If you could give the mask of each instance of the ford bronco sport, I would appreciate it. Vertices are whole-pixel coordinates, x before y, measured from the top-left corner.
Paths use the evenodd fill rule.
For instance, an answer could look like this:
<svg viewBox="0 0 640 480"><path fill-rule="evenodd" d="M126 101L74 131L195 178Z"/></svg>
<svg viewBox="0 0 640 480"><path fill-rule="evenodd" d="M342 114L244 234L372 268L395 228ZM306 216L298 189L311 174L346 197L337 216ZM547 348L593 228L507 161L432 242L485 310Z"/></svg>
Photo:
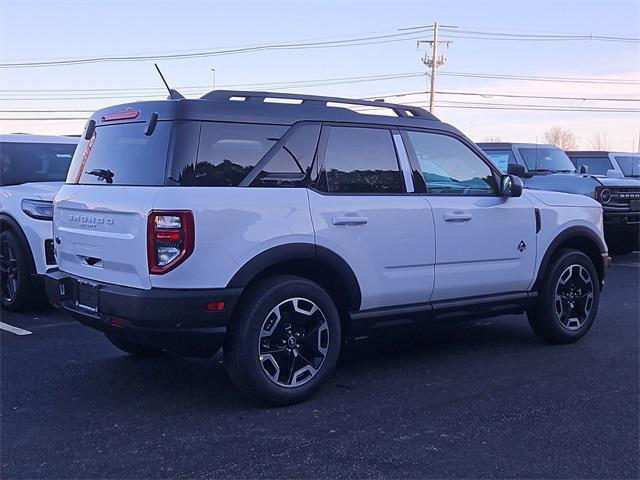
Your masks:
<svg viewBox="0 0 640 480"><path fill-rule="evenodd" d="M605 237L609 250L613 254L626 254L637 248L640 241L640 181L624 178L613 178L596 175L587 168L582 168L583 172L577 172L575 166L564 151L552 145L497 143L480 143L479 145L491 159L509 173L521 176L527 189L538 189L580 194L595 198L603 207Z"/></svg>
<svg viewBox="0 0 640 480"><path fill-rule="evenodd" d="M96 112L87 123L66 182L55 198L54 237L59 270L47 276L47 290L53 303L83 323L105 333L114 346L132 355L155 355L167 351L204 358L223 348L225 365L234 383L253 399L270 404L289 404L306 398L326 380L336 364L343 340L394 328L419 326L431 322L526 312L533 330L547 342L573 343L587 333L595 319L608 259L602 232L602 208L593 198L554 192L524 191L519 178L504 174L464 135L420 108L370 101L274 93L214 91L200 98L129 103ZM362 112L369 107L386 110L394 116Z"/></svg>

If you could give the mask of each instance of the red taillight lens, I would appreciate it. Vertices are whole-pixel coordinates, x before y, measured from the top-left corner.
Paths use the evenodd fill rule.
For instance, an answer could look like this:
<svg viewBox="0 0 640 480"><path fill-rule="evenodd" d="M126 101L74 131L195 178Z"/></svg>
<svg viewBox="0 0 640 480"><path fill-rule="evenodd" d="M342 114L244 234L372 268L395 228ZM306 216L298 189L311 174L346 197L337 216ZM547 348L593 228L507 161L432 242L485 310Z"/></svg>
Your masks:
<svg viewBox="0 0 640 480"><path fill-rule="evenodd" d="M194 219L191 211L151 211L148 218L147 239L147 248L149 272L153 274L163 274L173 269L183 262L194 250Z"/></svg>

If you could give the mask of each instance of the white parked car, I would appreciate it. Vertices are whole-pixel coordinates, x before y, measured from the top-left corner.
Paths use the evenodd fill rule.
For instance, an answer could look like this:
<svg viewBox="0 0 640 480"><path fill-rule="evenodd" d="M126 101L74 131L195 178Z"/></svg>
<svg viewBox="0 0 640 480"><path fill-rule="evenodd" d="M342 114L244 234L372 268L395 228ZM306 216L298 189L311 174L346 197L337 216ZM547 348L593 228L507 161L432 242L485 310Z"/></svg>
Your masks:
<svg viewBox="0 0 640 480"><path fill-rule="evenodd" d="M51 220L53 211L53 197L65 179L78 139L73 137L18 134L0 135L0 278L2 307L12 310L20 310L37 304L44 292L41 277L47 271L55 267Z"/></svg>
<svg viewBox="0 0 640 480"><path fill-rule="evenodd" d="M504 174L465 136L421 108L360 100L254 92L215 92L196 100L178 99L120 105L96 112L86 126L67 179L55 198L54 233L59 270L46 275L47 291L52 302L83 323L101 331L117 348L135 355L155 355L167 350L189 355L210 356L223 346L226 367L235 384L251 397L274 405L301 401L322 384L335 367L343 340L395 328L419 327L429 322L527 312L533 330L548 342L565 343L578 341L594 323L609 257L603 235L602 206L592 198L565 193L524 190L520 178ZM370 115L347 106L386 108L396 116Z"/></svg>

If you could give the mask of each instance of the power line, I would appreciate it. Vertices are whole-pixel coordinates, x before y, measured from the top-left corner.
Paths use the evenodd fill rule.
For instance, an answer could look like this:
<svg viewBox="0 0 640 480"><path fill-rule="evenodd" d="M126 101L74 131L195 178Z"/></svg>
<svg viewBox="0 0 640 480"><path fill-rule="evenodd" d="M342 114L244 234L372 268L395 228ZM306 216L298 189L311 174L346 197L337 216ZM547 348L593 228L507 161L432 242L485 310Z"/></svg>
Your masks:
<svg viewBox="0 0 640 480"><path fill-rule="evenodd" d="M431 30L433 26L400 28L397 33L392 33L384 35L368 35L338 40L285 42L280 43L255 45L235 48L200 51L189 51L149 54L127 55L111 55L95 57L75 58L34 61L21 61L1 63L0 68L23 68L46 67L75 65L108 62L116 62L187 59L240 54L272 50L294 50L316 48L331 48L388 43L418 39L417 35ZM469 38L489 40L561 41L601 41L631 43L640 43L640 38L623 36L581 34L571 35L527 34L523 33L513 34L472 30L458 30L443 26L443 30L447 36L458 38Z"/></svg>
<svg viewBox="0 0 640 480"><path fill-rule="evenodd" d="M25 68L74 65L110 62L118 62L187 59L250 53L259 51L278 50L296 50L312 48L329 48L387 43L417 39L416 35L422 32L402 32L393 34L356 37L347 39L312 42L288 42L272 44L264 44L238 48L194 52L139 55L106 56L69 59L63 59L44 61L1 63L0 68Z"/></svg>
<svg viewBox="0 0 640 480"><path fill-rule="evenodd" d="M629 43L640 43L640 37L619 36L586 34L575 34L571 35L561 34L540 34L518 33L489 32L487 31L451 29L443 27L443 30L447 30L447 35L458 38L466 38L462 35L474 35L470 38L482 39L501 40L549 41L605 41Z"/></svg>
<svg viewBox="0 0 640 480"><path fill-rule="evenodd" d="M607 78L590 78L568 77L539 76L527 75L493 74L466 72L443 72L439 75L448 76L474 78L486 78L510 80L535 81L567 83L588 83L595 84L630 85L640 85L640 80L630 80Z"/></svg>
<svg viewBox="0 0 640 480"><path fill-rule="evenodd" d="M626 102L640 102L640 98L613 98L591 97L569 96L554 96L532 95L500 93L480 93L461 91L458 92L454 91L437 91L436 93L444 95L478 96L485 98L497 97L514 98L546 99L561 100L595 101Z"/></svg>

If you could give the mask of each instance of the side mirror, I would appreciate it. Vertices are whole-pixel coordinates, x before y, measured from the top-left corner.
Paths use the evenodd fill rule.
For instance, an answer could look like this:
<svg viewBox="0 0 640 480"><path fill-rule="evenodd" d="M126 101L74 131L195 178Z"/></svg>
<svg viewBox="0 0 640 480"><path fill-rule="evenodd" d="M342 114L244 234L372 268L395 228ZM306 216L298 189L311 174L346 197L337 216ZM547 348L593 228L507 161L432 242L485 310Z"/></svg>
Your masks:
<svg viewBox="0 0 640 480"><path fill-rule="evenodd" d="M583 165L580 166L579 173L582 174L587 174L588 172L588 166L583 164Z"/></svg>
<svg viewBox="0 0 640 480"><path fill-rule="evenodd" d="M526 174L524 166L519 164L515 164L509 163L507 169L507 174L510 175L520 177L525 177Z"/></svg>
<svg viewBox="0 0 640 480"><path fill-rule="evenodd" d="M508 174L502 176L500 182L500 192L501 196L508 197L521 197L523 190L523 184L522 180L518 177L513 175Z"/></svg>

